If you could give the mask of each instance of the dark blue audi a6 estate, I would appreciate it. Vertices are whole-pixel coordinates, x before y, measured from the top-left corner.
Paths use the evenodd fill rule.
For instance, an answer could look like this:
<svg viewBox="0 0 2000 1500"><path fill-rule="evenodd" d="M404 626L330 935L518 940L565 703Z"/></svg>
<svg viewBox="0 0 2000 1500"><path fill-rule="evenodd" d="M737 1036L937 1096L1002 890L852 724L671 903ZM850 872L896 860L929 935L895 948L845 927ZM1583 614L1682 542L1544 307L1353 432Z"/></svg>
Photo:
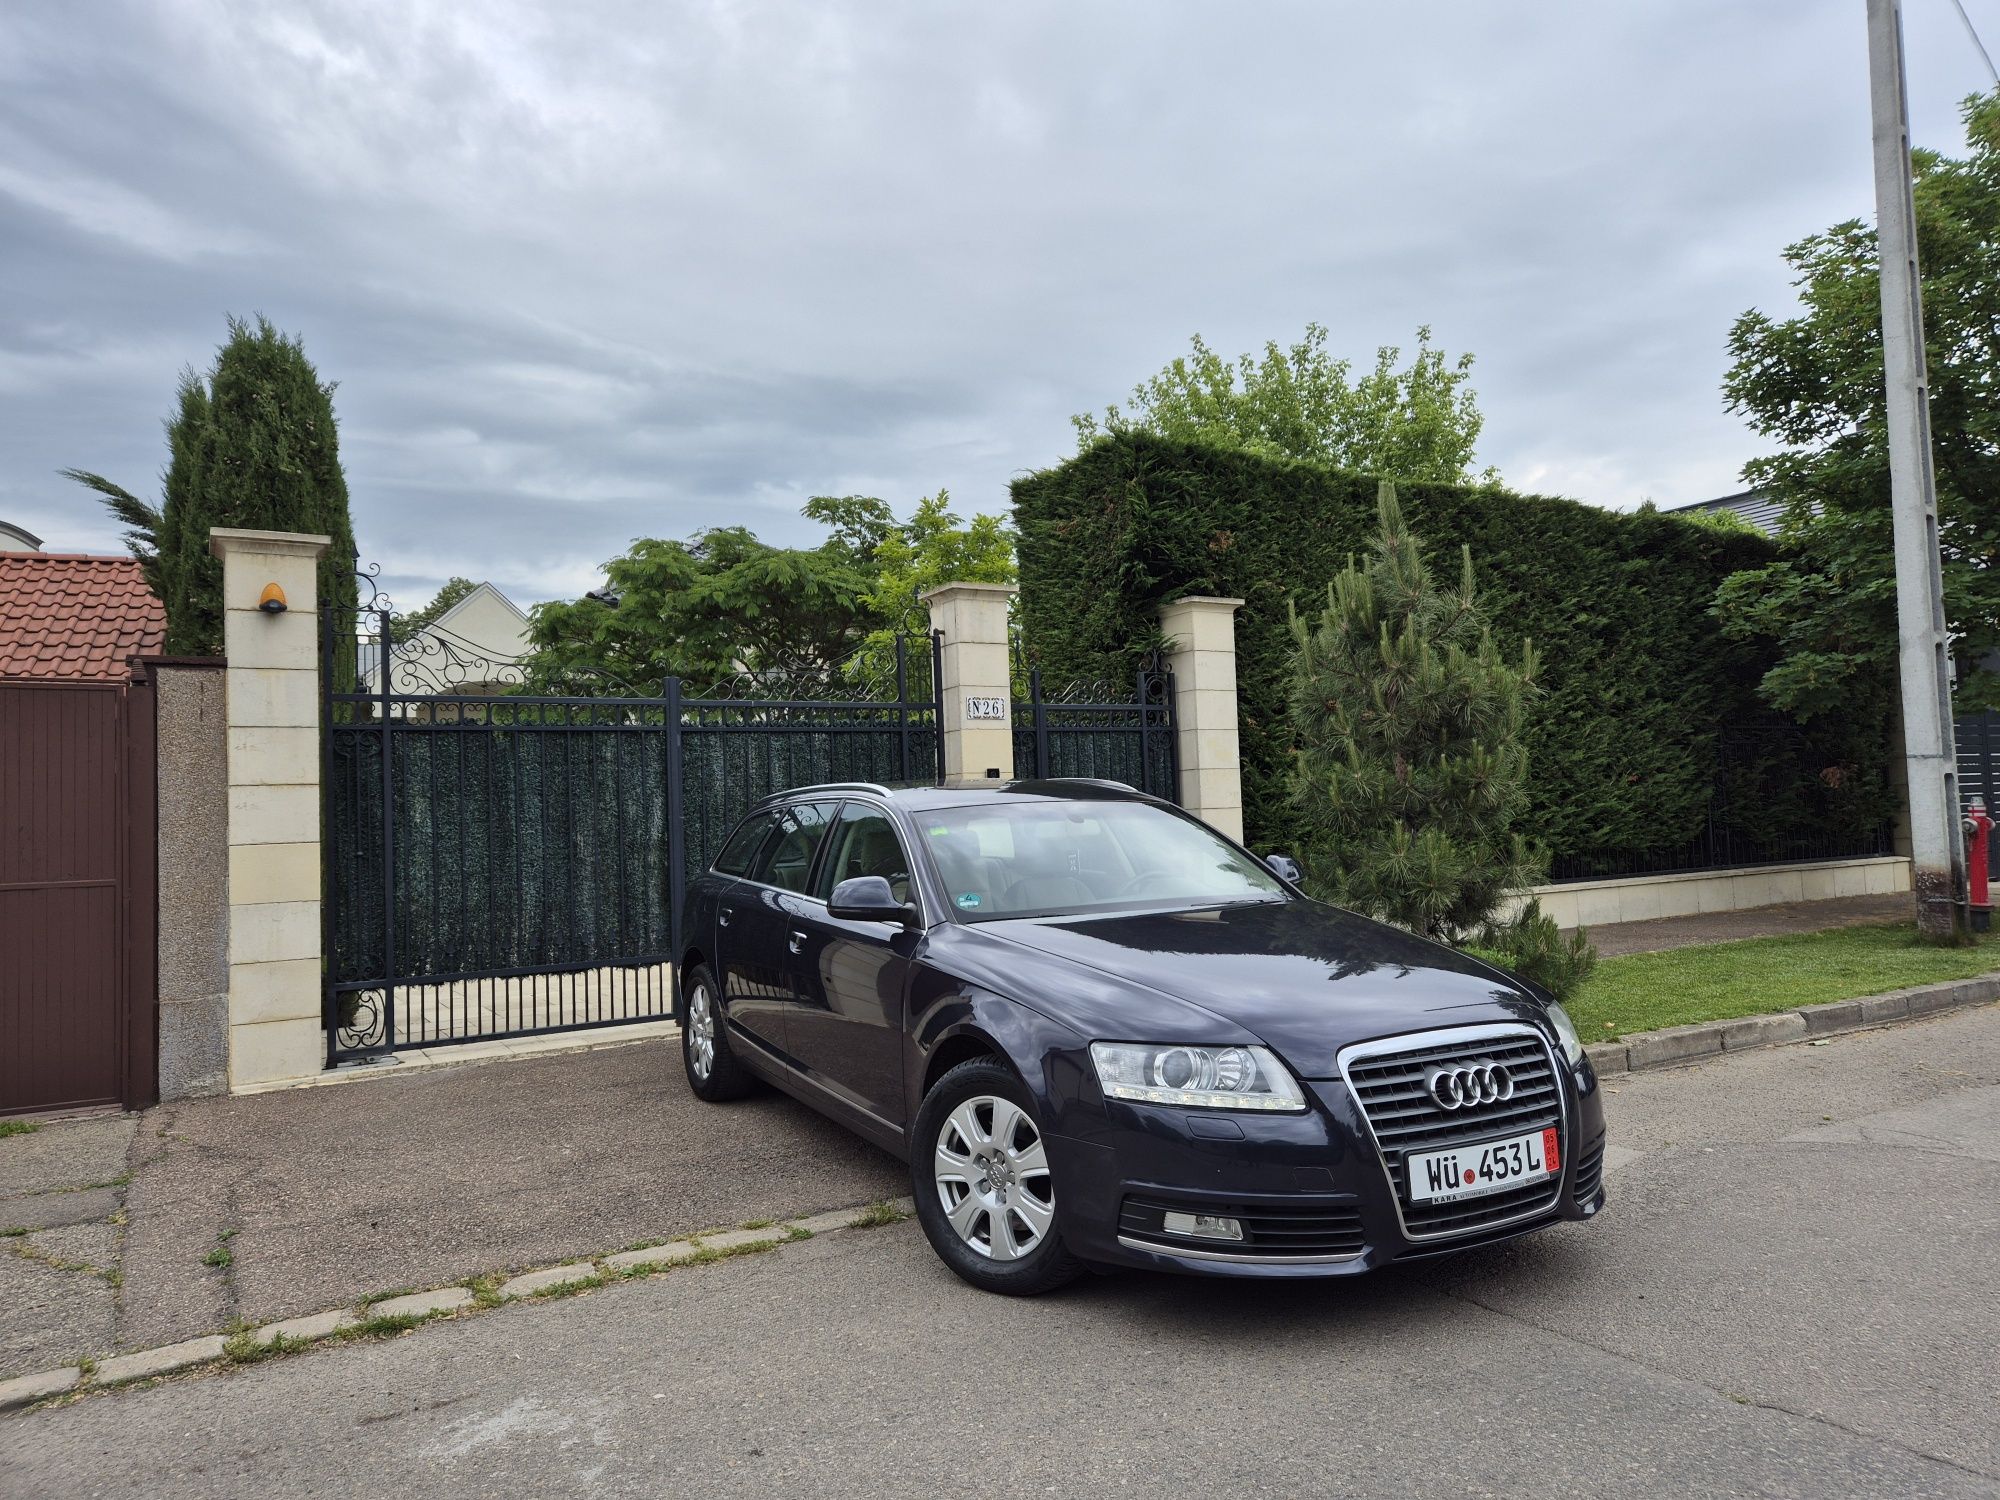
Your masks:
<svg viewBox="0 0 2000 1500"><path fill-rule="evenodd" d="M702 1099L731 1100L766 1080L910 1161L919 1221L937 1253L966 1281L994 1292L1040 1293L1096 1265L1263 1277L1334 1276L1519 1235L1601 1209L1604 1123L1597 1083L1569 1017L1546 994L1468 956L1305 897L1283 858L1266 863L1169 805L1113 783L1051 780L959 789L834 785L799 789L760 803L689 889L677 1002L687 1080Z"/></svg>

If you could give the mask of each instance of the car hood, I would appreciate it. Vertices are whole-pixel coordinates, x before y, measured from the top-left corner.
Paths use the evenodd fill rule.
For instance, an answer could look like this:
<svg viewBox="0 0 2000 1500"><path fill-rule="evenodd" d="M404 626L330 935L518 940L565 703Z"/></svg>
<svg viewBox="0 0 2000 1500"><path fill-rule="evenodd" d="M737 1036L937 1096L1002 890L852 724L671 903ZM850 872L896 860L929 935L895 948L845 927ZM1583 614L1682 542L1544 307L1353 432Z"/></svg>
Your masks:
<svg viewBox="0 0 2000 1500"><path fill-rule="evenodd" d="M1541 1009L1518 982L1473 958L1378 922L1314 901L1296 900L1199 909L981 923L982 932L1057 959L1125 978L1222 1018L1273 1046L1302 1077L1336 1077L1334 1053L1347 1043L1411 1029L1538 1016ZM1180 1036L1142 1036L1143 1017L1134 1016L1128 1040L1182 1040Z"/></svg>

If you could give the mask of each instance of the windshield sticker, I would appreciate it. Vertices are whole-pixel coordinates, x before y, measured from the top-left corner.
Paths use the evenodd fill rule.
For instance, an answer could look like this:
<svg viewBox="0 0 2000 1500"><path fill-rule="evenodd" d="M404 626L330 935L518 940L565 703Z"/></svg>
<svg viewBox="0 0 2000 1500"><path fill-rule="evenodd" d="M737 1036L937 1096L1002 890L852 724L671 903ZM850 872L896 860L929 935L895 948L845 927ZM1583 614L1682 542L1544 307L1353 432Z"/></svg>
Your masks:
<svg viewBox="0 0 2000 1500"><path fill-rule="evenodd" d="M949 835L949 828L944 825L931 825L925 830L930 837L943 837Z"/></svg>
<svg viewBox="0 0 2000 1500"><path fill-rule="evenodd" d="M973 909L979 907L982 903L982 896L976 892L961 892L955 898L956 905L962 909Z"/></svg>

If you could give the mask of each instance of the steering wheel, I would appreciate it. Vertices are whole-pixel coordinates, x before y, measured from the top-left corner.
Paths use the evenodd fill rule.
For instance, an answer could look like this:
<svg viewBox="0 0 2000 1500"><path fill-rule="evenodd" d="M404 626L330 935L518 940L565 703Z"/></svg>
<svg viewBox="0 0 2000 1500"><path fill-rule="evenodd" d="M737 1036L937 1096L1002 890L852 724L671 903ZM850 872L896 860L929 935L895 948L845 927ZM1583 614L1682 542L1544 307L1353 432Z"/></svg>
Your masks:
<svg viewBox="0 0 2000 1500"><path fill-rule="evenodd" d="M1176 894L1177 881L1172 872L1155 870L1141 873L1126 883L1120 893L1123 899L1135 899L1153 895Z"/></svg>

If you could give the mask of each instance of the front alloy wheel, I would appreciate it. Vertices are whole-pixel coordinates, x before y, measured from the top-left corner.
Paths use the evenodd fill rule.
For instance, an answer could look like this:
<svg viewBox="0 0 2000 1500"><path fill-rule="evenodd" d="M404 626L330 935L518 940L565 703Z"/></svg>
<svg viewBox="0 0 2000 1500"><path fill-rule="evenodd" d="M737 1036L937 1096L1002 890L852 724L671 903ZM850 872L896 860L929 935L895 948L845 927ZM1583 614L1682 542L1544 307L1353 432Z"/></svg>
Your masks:
<svg viewBox="0 0 2000 1500"><path fill-rule="evenodd" d="M1085 1268L1062 1244L1055 1179L1028 1093L1011 1069L995 1058L977 1058L951 1069L928 1093L915 1121L912 1172L918 1219L934 1250L958 1276L983 1290L1019 1295L1037 1294L1069 1282Z"/></svg>
<svg viewBox="0 0 2000 1500"><path fill-rule="evenodd" d="M1034 1251L1051 1229L1055 1214L1053 1186L1041 1137L1029 1116L1010 1100L994 1095L978 1095L957 1106L946 1119L934 1151L934 1175L940 1199L953 1229L966 1245L995 1261L1013 1261Z"/></svg>

